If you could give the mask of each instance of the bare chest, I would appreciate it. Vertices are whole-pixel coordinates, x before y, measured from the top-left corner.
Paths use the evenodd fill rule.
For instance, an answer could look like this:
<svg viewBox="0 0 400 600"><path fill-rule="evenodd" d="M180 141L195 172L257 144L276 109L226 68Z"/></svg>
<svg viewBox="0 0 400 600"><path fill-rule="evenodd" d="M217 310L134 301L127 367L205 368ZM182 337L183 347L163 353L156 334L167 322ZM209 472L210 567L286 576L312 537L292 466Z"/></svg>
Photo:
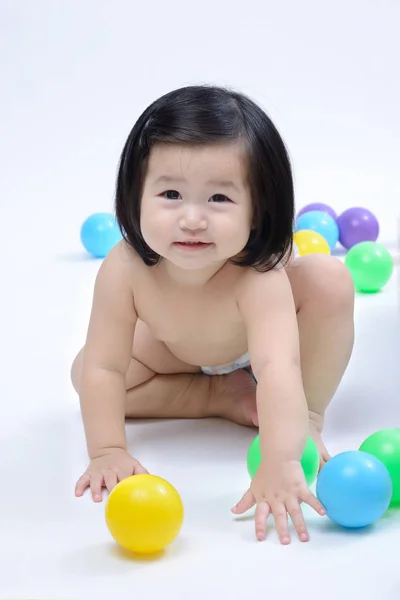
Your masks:
<svg viewBox="0 0 400 600"><path fill-rule="evenodd" d="M162 288L153 281L146 281L148 283L135 293L135 302L138 318L146 324L154 337L164 343L180 359L195 365L216 365L228 363L247 351L247 337L243 321L237 305L234 281L224 287L209 289L207 293L182 291Z"/></svg>

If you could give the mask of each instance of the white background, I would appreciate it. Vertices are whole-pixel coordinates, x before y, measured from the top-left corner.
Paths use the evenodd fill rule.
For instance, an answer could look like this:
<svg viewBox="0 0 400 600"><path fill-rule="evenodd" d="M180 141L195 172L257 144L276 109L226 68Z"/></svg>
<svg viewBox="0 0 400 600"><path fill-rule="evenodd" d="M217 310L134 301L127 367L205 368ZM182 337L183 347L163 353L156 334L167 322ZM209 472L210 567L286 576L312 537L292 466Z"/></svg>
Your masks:
<svg viewBox="0 0 400 600"><path fill-rule="evenodd" d="M354 598L357 593L365 599L398 598L398 514L382 520L373 530L351 535L309 517L312 543L281 548L274 535L264 544L255 544L251 519L235 523L228 512L249 484L243 458L255 432L219 421L128 425L131 450L150 469L173 481L182 495L186 510L185 530L165 560L134 564L117 553L104 526L103 505L93 505L89 497L73 498L74 482L88 464L77 399L68 378L71 360L84 342L94 280L100 262L89 259L79 243L80 223L92 212L112 210L117 163L126 137L138 116L154 99L172 89L194 83L226 84L250 95L270 114L288 145L293 162L298 206L321 200L339 211L358 204L374 211L381 224L381 241L393 247L399 213L400 59L400 3L395 0L337 0L331 3L314 0L182 1L26 0L0 1L0 102L1 302L2 366L0 377L2 459L0 466L0 597L64 598L161 597L177 599L231 597ZM353 359L327 419L326 437L332 453L355 448L374 430L399 425L399 317L395 276L381 295L357 298L357 335Z"/></svg>
<svg viewBox="0 0 400 600"><path fill-rule="evenodd" d="M2 204L18 221L28 218L36 230L35 245L67 251L80 247L77 232L83 219L92 212L111 209L117 163L124 142L134 122L151 101L174 88L193 83L227 84L247 93L269 112L287 143L293 162L298 206L315 201L325 201L339 211L358 204L374 210L382 224L384 240L395 238L394 217L399 215L400 79L398 75L400 4L397 0L338 0L332 3L309 0L250 1L203 0L198 3L185 1L71 0L67 3L54 0L20 1L2 0L0 13L1 75L1 163L0 194Z"/></svg>

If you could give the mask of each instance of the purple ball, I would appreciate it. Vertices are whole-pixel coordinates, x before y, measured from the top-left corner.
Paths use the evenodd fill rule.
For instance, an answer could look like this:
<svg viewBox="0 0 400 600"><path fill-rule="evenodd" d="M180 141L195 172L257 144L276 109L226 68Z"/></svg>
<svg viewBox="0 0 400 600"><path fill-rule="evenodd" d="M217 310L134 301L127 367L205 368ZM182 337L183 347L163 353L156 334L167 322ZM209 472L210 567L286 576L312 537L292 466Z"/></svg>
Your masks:
<svg viewBox="0 0 400 600"><path fill-rule="evenodd" d="M339 242L344 248L349 249L359 243L366 241L376 241L379 234L379 224L377 219L374 214L367 209L362 207L353 207L345 211L338 217L337 222L339 229Z"/></svg>
<svg viewBox="0 0 400 600"><path fill-rule="evenodd" d="M323 203L312 203L307 205L300 210L297 215L297 218L304 213L311 211L321 211L327 213L335 220L337 219L337 216L335 212L330 206Z"/></svg>

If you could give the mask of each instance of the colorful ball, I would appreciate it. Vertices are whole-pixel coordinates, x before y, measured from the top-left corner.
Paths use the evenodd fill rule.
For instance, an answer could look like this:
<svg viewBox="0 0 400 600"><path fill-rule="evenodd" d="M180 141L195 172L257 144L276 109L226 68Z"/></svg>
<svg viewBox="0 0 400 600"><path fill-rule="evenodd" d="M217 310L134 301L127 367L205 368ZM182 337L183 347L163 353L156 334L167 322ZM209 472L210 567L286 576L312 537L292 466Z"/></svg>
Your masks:
<svg viewBox="0 0 400 600"><path fill-rule="evenodd" d="M400 506L400 428L388 428L376 432L369 436L360 446L360 450L368 453L374 456L382 462L388 470L392 481L393 491L390 506Z"/></svg>
<svg viewBox="0 0 400 600"><path fill-rule="evenodd" d="M393 259L388 250L381 245L375 242L362 242L352 247L348 252L345 258L345 264L351 273L356 290L363 293L376 293L384 287L391 277L393 270Z"/></svg>
<svg viewBox="0 0 400 600"><path fill-rule="evenodd" d="M300 256L317 253L324 254L331 254L330 249L328 243L324 237L318 233L314 231L308 230L301 230L294 233L293 239L297 247L298 252Z"/></svg>
<svg viewBox="0 0 400 600"><path fill-rule="evenodd" d="M115 217L109 213L95 213L87 218L81 226L80 237L82 243L85 249L96 258L104 258L108 253L122 238L122 236Z"/></svg>
<svg viewBox="0 0 400 600"><path fill-rule="evenodd" d="M359 528L367 526L378 520L386 511L390 504L392 493L392 482L388 470L380 460L368 453L359 451L348 451L339 454L330 459L322 468L317 479L316 492L318 498L325 508L328 517L334 522L346 528Z"/></svg>
<svg viewBox="0 0 400 600"><path fill-rule="evenodd" d="M344 248L349 249L360 242L367 241L376 241L379 234L379 224L375 215L367 209L362 207L354 207L346 210L337 218L337 223L339 230L339 242Z"/></svg>
<svg viewBox="0 0 400 600"><path fill-rule="evenodd" d="M335 211L328 205L323 203L310 203L302 208L297 214L297 218L301 216L303 214L307 212L314 211L322 211L327 213L335 220L337 219L337 215Z"/></svg>
<svg viewBox="0 0 400 600"><path fill-rule="evenodd" d="M111 534L120 546L132 552L140 554L151 554L161 551L176 538L182 526L184 514L183 504L179 494L171 484L162 478L149 474L140 474L123 479L111 492L106 503L106 523Z"/></svg>
<svg viewBox="0 0 400 600"><path fill-rule="evenodd" d="M321 211L309 211L297 218L296 225L296 231L303 230L311 230L315 231L324 237L328 243L331 251L333 250L337 243L339 238L339 230L335 220L328 213Z"/></svg>
<svg viewBox="0 0 400 600"><path fill-rule="evenodd" d="M305 449L302 456L301 463L305 476L308 485L311 485L316 479L318 472L320 459L319 458L319 453L315 444L311 437L308 437ZM261 460L260 439L258 434L252 442L248 450L247 457L247 469L251 478L253 478L259 467Z"/></svg>

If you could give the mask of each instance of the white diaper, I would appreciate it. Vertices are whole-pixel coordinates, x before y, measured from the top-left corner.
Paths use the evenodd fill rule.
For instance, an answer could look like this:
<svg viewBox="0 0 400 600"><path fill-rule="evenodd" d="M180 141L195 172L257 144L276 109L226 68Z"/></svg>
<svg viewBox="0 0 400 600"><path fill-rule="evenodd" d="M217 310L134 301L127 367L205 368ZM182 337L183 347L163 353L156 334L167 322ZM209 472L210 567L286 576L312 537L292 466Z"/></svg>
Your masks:
<svg viewBox="0 0 400 600"><path fill-rule="evenodd" d="M205 366L201 367L202 372L208 375L221 375L230 373L239 369L245 368L250 366L250 362L249 353L245 352L244 354L232 362L228 364L217 366Z"/></svg>

